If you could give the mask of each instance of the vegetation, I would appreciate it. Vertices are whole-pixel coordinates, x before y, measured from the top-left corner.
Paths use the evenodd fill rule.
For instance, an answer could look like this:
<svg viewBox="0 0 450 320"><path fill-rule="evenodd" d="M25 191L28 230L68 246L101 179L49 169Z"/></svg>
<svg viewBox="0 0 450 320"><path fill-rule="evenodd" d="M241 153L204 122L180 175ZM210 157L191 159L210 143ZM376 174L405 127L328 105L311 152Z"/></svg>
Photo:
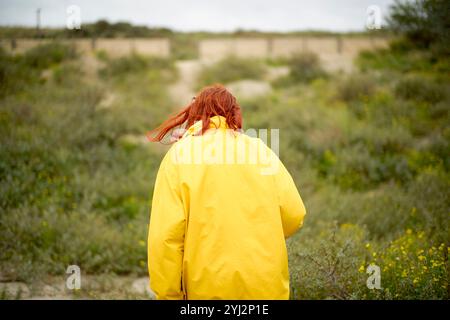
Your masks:
<svg viewBox="0 0 450 320"><path fill-rule="evenodd" d="M251 59L247 59L231 56L222 60L217 63L207 67L205 67L199 76L199 88L209 84L217 82L218 83L229 83L237 80L246 79L260 79L263 77L265 69L261 61Z"/></svg>
<svg viewBox="0 0 450 320"><path fill-rule="evenodd" d="M411 43L414 46L422 48L432 48L438 51L442 54L446 54L450 53L448 45L450 39L448 31L450 24L447 14L450 10L450 5L448 1L436 0L424 0L404 1L396 0L391 9L390 15L388 19L389 27L395 32L403 34Z"/></svg>
<svg viewBox="0 0 450 320"><path fill-rule="evenodd" d="M421 299L430 298L447 299L448 275L448 189L450 185L447 148L448 142L449 109L436 100L410 99L398 94L397 86L405 76L401 74L388 78L375 74L357 74L355 78L368 77L371 90L355 89L355 93L340 93L342 86L348 90L338 77L317 80L308 85L302 84L278 90L268 98L244 102L244 116L248 127L271 127L280 129L280 156L293 174L309 212L302 230L289 240L290 264L294 298L309 299ZM368 290L366 269L371 263L381 267L381 283L383 290Z"/></svg>
<svg viewBox="0 0 450 320"><path fill-rule="evenodd" d="M275 80L274 85L278 87L284 87L303 82L310 82L316 79L326 77L326 72L323 70L317 55L312 53L307 52L305 53L298 53L293 55L286 60L286 65L288 65L290 71L288 75Z"/></svg>
<svg viewBox="0 0 450 320"><path fill-rule="evenodd" d="M449 299L449 258L450 158L448 153L450 140L450 58L442 53L441 31L422 44L406 30L404 36L392 43L389 49L362 53L357 60L360 69L352 74L325 74L314 56L297 56L286 62L292 71L288 77L276 82L272 92L262 97L238 99L242 105L245 128L280 128L280 156L292 175L306 204L308 213L303 229L288 241L292 299ZM84 277L115 278L119 275L133 278L147 275L146 260L146 241L151 193L157 169L167 147L145 142L144 134L174 110L167 88L177 76L172 60L130 56L114 60L103 53L97 55L98 70L86 70L84 60L68 46L52 43L14 57L0 50L0 273L2 278L34 285L44 276L62 276L70 263L80 265ZM200 76L198 86L213 82L228 82L244 78L263 79L266 66L263 61L250 61L233 57L205 68ZM381 289L370 289L366 286L368 265L380 266ZM193 48L180 42L179 56L191 57ZM90 296L84 287L79 296ZM108 284L105 290L114 291L115 287ZM0 291L0 297L9 298Z"/></svg>
<svg viewBox="0 0 450 320"><path fill-rule="evenodd" d="M156 57L144 57L137 54L133 54L115 59L111 59L102 52L100 59L107 63L107 67L100 70L100 76L107 78L111 77L113 78L117 78L131 74L145 72L149 70L168 73L173 77L176 73L172 60Z"/></svg>
<svg viewBox="0 0 450 320"><path fill-rule="evenodd" d="M65 46L59 43L54 43L40 46L33 48L25 53L24 55L13 56L9 55L0 47L0 80L1 84L0 89L0 98L10 93L14 93L35 82L39 82L43 70L54 67L64 60L74 59L76 57L76 53L71 47Z"/></svg>
<svg viewBox="0 0 450 320"><path fill-rule="evenodd" d="M155 61L133 56L127 62L111 60L101 72L110 75L107 80L95 81L85 76L80 68L71 67L74 62L80 67L81 61L72 61L72 57L65 55L49 68L54 71L48 79L36 77L14 92L3 88L11 83L2 83L2 92L9 92L0 102L1 149L0 175L1 179L0 202L0 263L2 275L7 278L32 282L45 274L63 274L68 264L79 264L85 273L146 274L146 225L148 221L148 203L151 185L160 160L160 152L139 141L144 132L159 123L172 104L166 93L165 87L173 78L166 73L171 67L170 62ZM27 53L23 56L13 57L2 55L10 64L11 68L26 69L30 74L39 73L42 64L23 64L31 54ZM55 44L33 50L32 56L41 51L59 57L60 45ZM131 66L135 60L143 64L142 69L117 67L122 65ZM119 96L109 104L105 104L112 90Z"/></svg>

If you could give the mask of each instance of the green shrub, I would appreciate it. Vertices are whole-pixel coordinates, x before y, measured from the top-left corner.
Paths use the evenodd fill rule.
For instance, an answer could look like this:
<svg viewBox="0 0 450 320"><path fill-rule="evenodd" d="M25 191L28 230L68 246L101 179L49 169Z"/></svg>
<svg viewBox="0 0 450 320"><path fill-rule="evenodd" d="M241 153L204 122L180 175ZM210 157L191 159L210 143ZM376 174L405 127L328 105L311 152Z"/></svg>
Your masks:
<svg viewBox="0 0 450 320"><path fill-rule="evenodd" d="M34 47L26 52L23 57L23 61L26 67L40 69L45 69L53 65L58 64L66 60L75 58L77 54L73 46L66 45L56 42L41 45Z"/></svg>
<svg viewBox="0 0 450 320"><path fill-rule="evenodd" d="M32 207L25 209L12 210L2 215L0 226L2 231L0 238L2 272L7 276L22 281L36 281L44 274L63 274L68 265L74 264L79 265L84 273L113 273L120 274L133 272L142 275L146 274L146 268L140 262L146 260L146 231L145 223L132 223L122 226L109 223L99 214L90 214L76 208L61 213L57 208L48 206L44 212ZM9 239L17 239L20 235L20 241L12 241Z"/></svg>
<svg viewBox="0 0 450 320"><path fill-rule="evenodd" d="M96 50L95 55L98 60L104 62L108 62L110 58L107 52L108 51L102 50Z"/></svg>
<svg viewBox="0 0 450 320"><path fill-rule="evenodd" d="M353 224L332 225L326 224L321 226L322 232L316 235L303 235L291 240L288 246L290 250L291 271L292 276L293 299L344 299L359 298L365 290L365 276L358 272L361 262L365 259L364 244L366 240L365 230Z"/></svg>
<svg viewBox="0 0 450 320"><path fill-rule="evenodd" d="M57 83L60 84L64 84L68 85L72 84L82 77L83 73L82 69L80 69L78 65L74 64L66 63L56 66L53 70L53 75L52 79Z"/></svg>
<svg viewBox="0 0 450 320"><path fill-rule="evenodd" d="M308 299L427 299L427 295L436 299L446 299L447 295L448 276L446 272L448 229L447 209L450 204L446 198L445 193L448 188L448 180L432 172L421 175L405 189L396 185L388 184L367 192L344 192L329 184L311 193L305 193L307 182L304 174L302 175L304 196L308 213L302 230L288 241L290 268L293 298ZM381 290L371 290L366 287L367 274L366 269L371 264L379 265L381 272Z"/></svg>
<svg viewBox="0 0 450 320"><path fill-rule="evenodd" d="M417 77L408 77L400 80L397 84L395 90L396 95L401 98L409 100L413 99L419 101L423 101L431 103L436 103L444 99L447 94L449 90L447 86L435 83L429 80Z"/></svg>
<svg viewBox="0 0 450 320"><path fill-rule="evenodd" d="M420 50L416 49L411 51L404 48L395 48L394 44L394 50L384 48L371 51L361 51L355 61L361 71L367 71L372 69L399 72L403 73L412 72L418 72L428 74L434 76L441 76L446 77L450 71L448 54L443 56L439 55L437 56L428 50Z"/></svg>
<svg viewBox="0 0 450 320"><path fill-rule="evenodd" d="M133 54L115 59L108 59L106 67L100 70L100 75L104 77L113 77L118 78L130 74L136 73L145 72L149 70L160 70L174 71L174 66L172 61L168 59L164 58L154 57L146 57L133 53Z"/></svg>
<svg viewBox="0 0 450 320"><path fill-rule="evenodd" d="M198 78L198 85L201 87L215 83L228 83L242 79L260 79L263 77L265 70L264 66L261 61L253 59L247 59L230 56L210 66L206 66L201 72Z"/></svg>
<svg viewBox="0 0 450 320"><path fill-rule="evenodd" d="M301 54L296 54L288 59L288 64L290 68L290 72L289 77L293 82L309 82L317 78L325 76L325 73L320 64L319 58L316 54L310 53L305 53Z"/></svg>
<svg viewBox="0 0 450 320"><path fill-rule="evenodd" d="M127 74L127 78L119 82L92 83L85 78L78 61L68 61L52 66L53 74L52 81L31 83L21 95L12 95L0 101L0 180L0 258L1 272L12 279L31 281L39 280L44 274L61 275L69 264L79 264L83 272L89 273L146 274L146 237L148 217L148 201L161 155L141 143L126 148L120 141L121 136L129 134L140 137L159 122L170 104L165 87L167 81L162 74L163 65L154 62L159 69ZM114 107L99 107L110 90L123 99L115 99ZM17 58L7 56L12 61Z"/></svg>
<svg viewBox="0 0 450 320"><path fill-rule="evenodd" d="M361 51L357 59L357 64L362 71L366 71L372 69L377 69L394 70L402 72L407 72L417 70L428 70L432 65L425 59L423 59L424 55L419 59L415 59L413 55L408 53L403 53L386 49L380 49L375 51Z"/></svg>
<svg viewBox="0 0 450 320"><path fill-rule="evenodd" d="M417 49L415 45L411 40L406 37L398 37L400 38L393 39L389 44L389 49L394 52L406 53L415 49Z"/></svg>
<svg viewBox="0 0 450 320"><path fill-rule="evenodd" d="M376 85L374 79L369 76L365 74L354 74L344 78L343 80L339 81L337 92L337 98L346 102L351 102L357 100L367 100L375 91Z"/></svg>
<svg viewBox="0 0 450 320"><path fill-rule="evenodd" d="M198 59L198 43L193 35L183 34L175 34L171 39L171 52L172 56L175 60L179 60Z"/></svg>
<svg viewBox="0 0 450 320"><path fill-rule="evenodd" d="M38 71L24 67L23 63L20 62L20 58L10 55L0 47L0 98L13 93L28 85L32 82L37 81L38 75Z"/></svg>
<svg viewBox="0 0 450 320"><path fill-rule="evenodd" d="M64 61L71 60L77 57L76 53L72 47L55 42L42 45L33 48L27 51L22 55L13 56L0 49L0 98L5 96L27 88L42 82L41 72L50 67L57 66Z"/></svg>
<svg viewBox="0 0 450 320"><path fill-rule="evenodd" d="M363 189L369 189L375 185L390 181L396 181L402 183L408 183L414 174L408 164L406 157L400 155L384 154L372 154L361 145L347 148L345 152L340 152L332 157L328 154L333 154L330 152L325 152L317 162L317 169L326 177L338 184L341 188L358 190Z"/></svg>
<svg viewBox="0 0 450 320"><path fill-rule="evenodd" d="M450 5L447 1L431 0L415 1L397 0L390 8L390 14L387 20L389 28L394 32L401 34L417 47L422 48L427 48L433 45L439 45L442 50L442 54L448 54L449 51L448 46L449 37L448 32L448 20L446 14L450 9Z"/></svg>

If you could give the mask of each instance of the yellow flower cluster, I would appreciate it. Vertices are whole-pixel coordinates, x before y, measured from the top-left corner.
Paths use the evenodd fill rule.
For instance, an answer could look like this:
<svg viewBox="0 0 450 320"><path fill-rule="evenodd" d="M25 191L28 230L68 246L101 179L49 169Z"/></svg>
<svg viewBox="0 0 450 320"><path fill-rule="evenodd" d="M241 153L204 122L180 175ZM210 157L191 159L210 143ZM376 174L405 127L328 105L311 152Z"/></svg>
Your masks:
<svg viewBox="0 0 450 320"><path fill-rule="evenodd" d="M361 273L365 271L366 263L374 263L380 266L382 271L383 286L387 288L391 288L394 298L397 294L401 296L405 295L405 290L416 290L413 288L430 288L430 283L434 290L446 290L448 282L448 276L446 270L447 258L448 254L445 251L450 249L443 243L437 245L433 245L426 241L425 232L421 231L417 232L411 229L407 229L403 235L391 242L387 248L379 248L375 249L371 243L365 243L365 248L368 252L367 256L370 262L364 261L358 269Z"/></svg>

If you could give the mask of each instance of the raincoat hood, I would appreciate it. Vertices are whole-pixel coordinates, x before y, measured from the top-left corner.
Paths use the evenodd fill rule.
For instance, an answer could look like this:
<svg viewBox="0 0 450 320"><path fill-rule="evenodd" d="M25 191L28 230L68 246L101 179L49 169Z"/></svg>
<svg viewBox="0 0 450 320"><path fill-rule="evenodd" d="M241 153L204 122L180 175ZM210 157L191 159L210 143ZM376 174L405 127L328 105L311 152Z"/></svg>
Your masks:
<svg viewBox="0 0 450 320"><path fill-rule="evenodd" d="M225 129L229 128L226 121L225 117L221 116L215 116L210 118L210 121L209 128L224 129ZM193 125L189 127L182 137L186 137L191 135L198 135L201 133L202 127L202 120L198 120L200 121L196 121Z"/></svg>

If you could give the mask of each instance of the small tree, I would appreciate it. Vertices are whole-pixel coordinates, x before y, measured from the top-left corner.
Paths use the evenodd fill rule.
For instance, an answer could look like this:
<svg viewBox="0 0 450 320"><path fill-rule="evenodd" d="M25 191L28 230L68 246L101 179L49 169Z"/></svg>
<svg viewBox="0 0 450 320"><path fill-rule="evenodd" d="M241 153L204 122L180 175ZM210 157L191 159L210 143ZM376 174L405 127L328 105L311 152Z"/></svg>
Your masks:
<svg viewBox="0 0 450 320"><path fill-rule="evenodd" d="M398 32L405 35L413 44L419 47L427 48L434 44L448 53L448 45L450 38L449 34L450 26L450 19L448 15L450 11L450 1L442 0L396 0L391 7L390 15L387 19L388 25L394 32Z"/></svg>

